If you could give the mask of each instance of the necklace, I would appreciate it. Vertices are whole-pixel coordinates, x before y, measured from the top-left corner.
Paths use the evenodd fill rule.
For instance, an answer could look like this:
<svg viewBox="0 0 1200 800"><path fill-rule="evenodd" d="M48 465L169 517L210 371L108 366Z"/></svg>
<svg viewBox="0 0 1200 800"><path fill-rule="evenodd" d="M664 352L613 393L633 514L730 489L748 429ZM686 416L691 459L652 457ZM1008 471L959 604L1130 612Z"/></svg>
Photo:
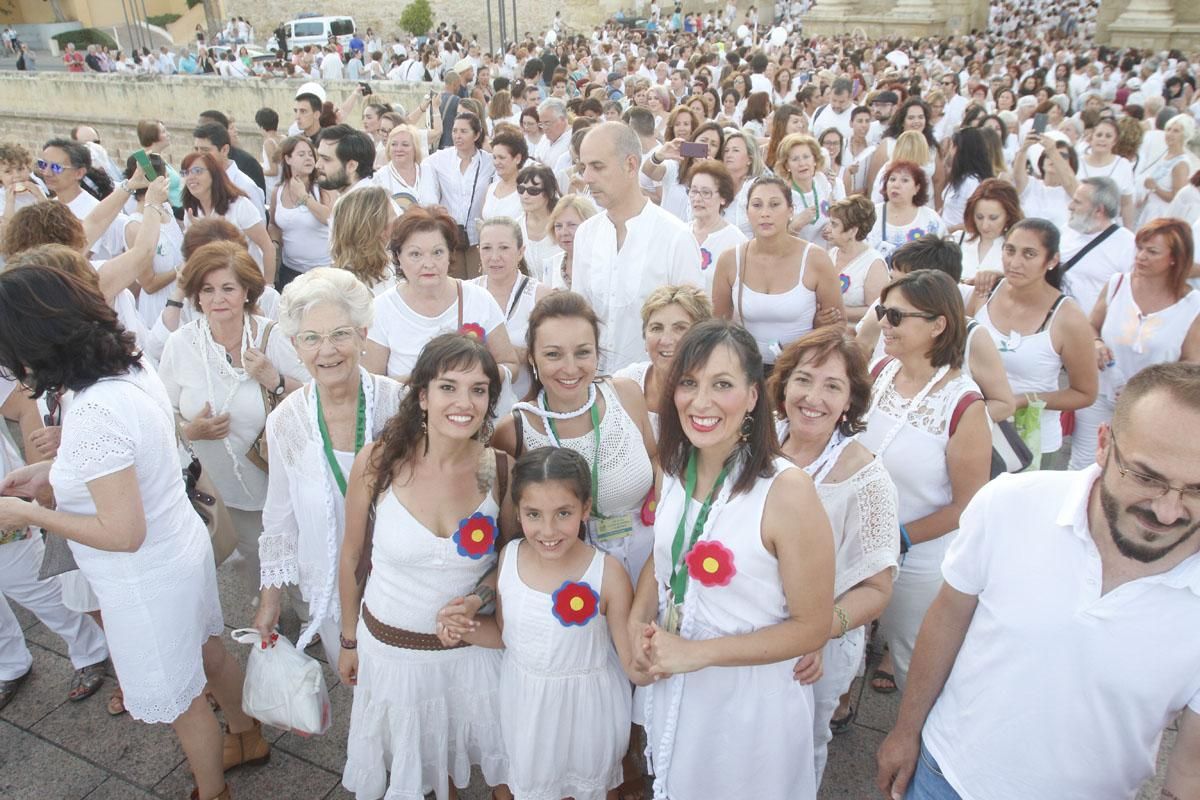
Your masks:
<svg viewBox="0 0 1200 800"><path fill-rule="evenodd" d="M513 405L513 410L522 410L527 411L546 420L566 420L573 419L589 412L594 405L597 398L596 383L590 383L588 389L588 400L577 409L567 412L556 412L549 409L546 393L544 389L539 392L537 405L522 401ZM556 440L554 446L559 446Z"/></svg>

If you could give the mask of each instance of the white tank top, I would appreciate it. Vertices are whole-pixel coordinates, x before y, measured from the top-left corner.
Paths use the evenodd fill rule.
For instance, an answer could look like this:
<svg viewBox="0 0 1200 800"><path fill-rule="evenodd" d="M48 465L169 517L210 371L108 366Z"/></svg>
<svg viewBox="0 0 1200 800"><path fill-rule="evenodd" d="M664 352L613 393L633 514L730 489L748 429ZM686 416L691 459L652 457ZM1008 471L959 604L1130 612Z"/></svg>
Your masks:
<svg viewBox="0 0 1200 800"><path fill-rule="evenodd" d="M782 294L760 293L744 285L741 273L743 255L748 249L748 244L735 248L735 276L732 299L736 319L749 331L759 345L760 352L765 363L774 364L779 350L814 329L813 320L817 310L816 292L803 285L808 258L815 245L805 244L796 285Z"/></svg>
<svg viewBox="0 0 1200 800"><path fill-rule="evenodd" d="M285 266L298 272L306 272L312 268L330 265L330 228L328 224L320 222L306 206L286 208L282 196L282 186L276 188L274 222L282 233L282 259ZM319 201L319 195L315 190L312 196Z"/></svg>
<svg viewBox="0 0 1200 800"><path fill-rule="evenodd" d="M1147 314L1142 313L1132 293L1132 280L1130 274L1118 273L1109 279L1106 291L1108 307L1100 335L1113 354L1114 365L1103 370L1100 375L1100 391L1109 401L1115 401L1117 394L1129 379L1144 367L1154 364L1178 361L1181 355L1182 345L1192 325L1200 313L1200 293L1190 289L1185 296L1166 308Z"/></svg>
<svg viewBox="0 0 1200 800"><path fill-rule="evenodd" d="M1054 392L1059 389L1059 376L1063 368L1061 356L1053 347L1051 336L1053 321L1063 303L1070 299L1061 294L1055 301L1038 330L1032 334L1023 335L1018 332L1002 333L990 319L989 310L990 300L976 313L975 320L991 334L999 351L1014 394ZM1059 411L1046 409L1041 414L1041 441L1043 453L1055 452L1063 444Z"/></svg>

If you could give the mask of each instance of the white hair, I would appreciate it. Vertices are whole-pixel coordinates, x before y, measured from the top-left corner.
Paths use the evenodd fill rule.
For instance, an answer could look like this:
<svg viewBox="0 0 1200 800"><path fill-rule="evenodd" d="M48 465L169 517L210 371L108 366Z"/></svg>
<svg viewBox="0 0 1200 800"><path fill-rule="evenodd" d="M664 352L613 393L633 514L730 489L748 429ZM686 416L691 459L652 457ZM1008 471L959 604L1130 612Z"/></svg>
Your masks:
<svg viewBox="0 0 1200 800"><path fill-rule="evenodd" d="M346 311L354 328L368 328L373 320L373 296L370 290L348 270L330 267L314 268L296 278L284 289L278 309L278 325L285 335L293 337L299 333L305 315L315 307L324 304L337 305Z"/></svg>

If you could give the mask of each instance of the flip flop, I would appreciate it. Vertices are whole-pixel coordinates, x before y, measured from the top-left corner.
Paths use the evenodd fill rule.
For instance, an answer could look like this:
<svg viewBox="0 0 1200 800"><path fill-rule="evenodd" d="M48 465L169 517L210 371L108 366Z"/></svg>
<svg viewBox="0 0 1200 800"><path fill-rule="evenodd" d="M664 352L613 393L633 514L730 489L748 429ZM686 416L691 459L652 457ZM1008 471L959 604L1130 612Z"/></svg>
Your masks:
<svg viewBox="0 0 1200 800"><path fill-rule="evenodd" d="M856 716L856 708L851 706L849 711L845 716L832 718L830 722L830 727L831 733L835 736L842 734L848 731Z"/></svg>
<svg viewBox="0 0 1200 800"><path fill-rule="evenodd" d="M878 693L885 695L895 693L898 688L893 674L881 669L876 669L872 675L870 683L872 690ZM876 681L887 682L891 686L877 686Z"/></svg>
<svg viewBox="0 0 1200 800"><path fill-rule="evenodd" d="M108 714L112 716L120 716L126 713L127 710L123 702L124 698L122 689L118 686L108 700L106 709Z"/></svg>
<svg viewBox="0 0 1200 800"><path fill-rule="evenodd" d="M79 702L95 694L103 684L105 676L104 667L104 661L75 671L68 699L73 702Z"/></svg>
<svg viewBox="0 0 1200 800"><path fill-rule="evenodd" d="M0 680L0 709L3 709L15 696L19 688L28 678L32 671L32 667L22 675L14 679L8 680Z"/></svg>

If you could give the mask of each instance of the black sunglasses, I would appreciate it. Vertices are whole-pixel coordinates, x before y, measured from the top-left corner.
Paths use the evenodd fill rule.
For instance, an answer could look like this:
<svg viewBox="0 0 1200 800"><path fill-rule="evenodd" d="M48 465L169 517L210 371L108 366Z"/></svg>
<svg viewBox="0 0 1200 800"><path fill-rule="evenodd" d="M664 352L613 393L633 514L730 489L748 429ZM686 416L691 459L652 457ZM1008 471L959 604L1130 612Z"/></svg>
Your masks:
<svg viewBox="0 0 1200 800"><path fill-rule="evenodd" d="M886 317L889 324L894 327L900 326L905 318L914 317L930 320L936 319L937 315L932 314L925 312L908 312L892 307L887 307L878 303L875 307L875 313L878 320L882 320Z"/></svg>
<svg viewBox="0 0 1200 800"><path fill-rule="evenodd" d="M530 184L519 184L516 189L518 194L528 194L532 196L540 196L544 191L545 188Z"/></svg>
<svg viewBox="0 0 1200 800"><path fill-rule="evenodd" d="M62 417L61 395L56 392L52 393L47 393L46 398L47 414L43 415L43 422L46 427L53 427L61 425Z"/></svg>

